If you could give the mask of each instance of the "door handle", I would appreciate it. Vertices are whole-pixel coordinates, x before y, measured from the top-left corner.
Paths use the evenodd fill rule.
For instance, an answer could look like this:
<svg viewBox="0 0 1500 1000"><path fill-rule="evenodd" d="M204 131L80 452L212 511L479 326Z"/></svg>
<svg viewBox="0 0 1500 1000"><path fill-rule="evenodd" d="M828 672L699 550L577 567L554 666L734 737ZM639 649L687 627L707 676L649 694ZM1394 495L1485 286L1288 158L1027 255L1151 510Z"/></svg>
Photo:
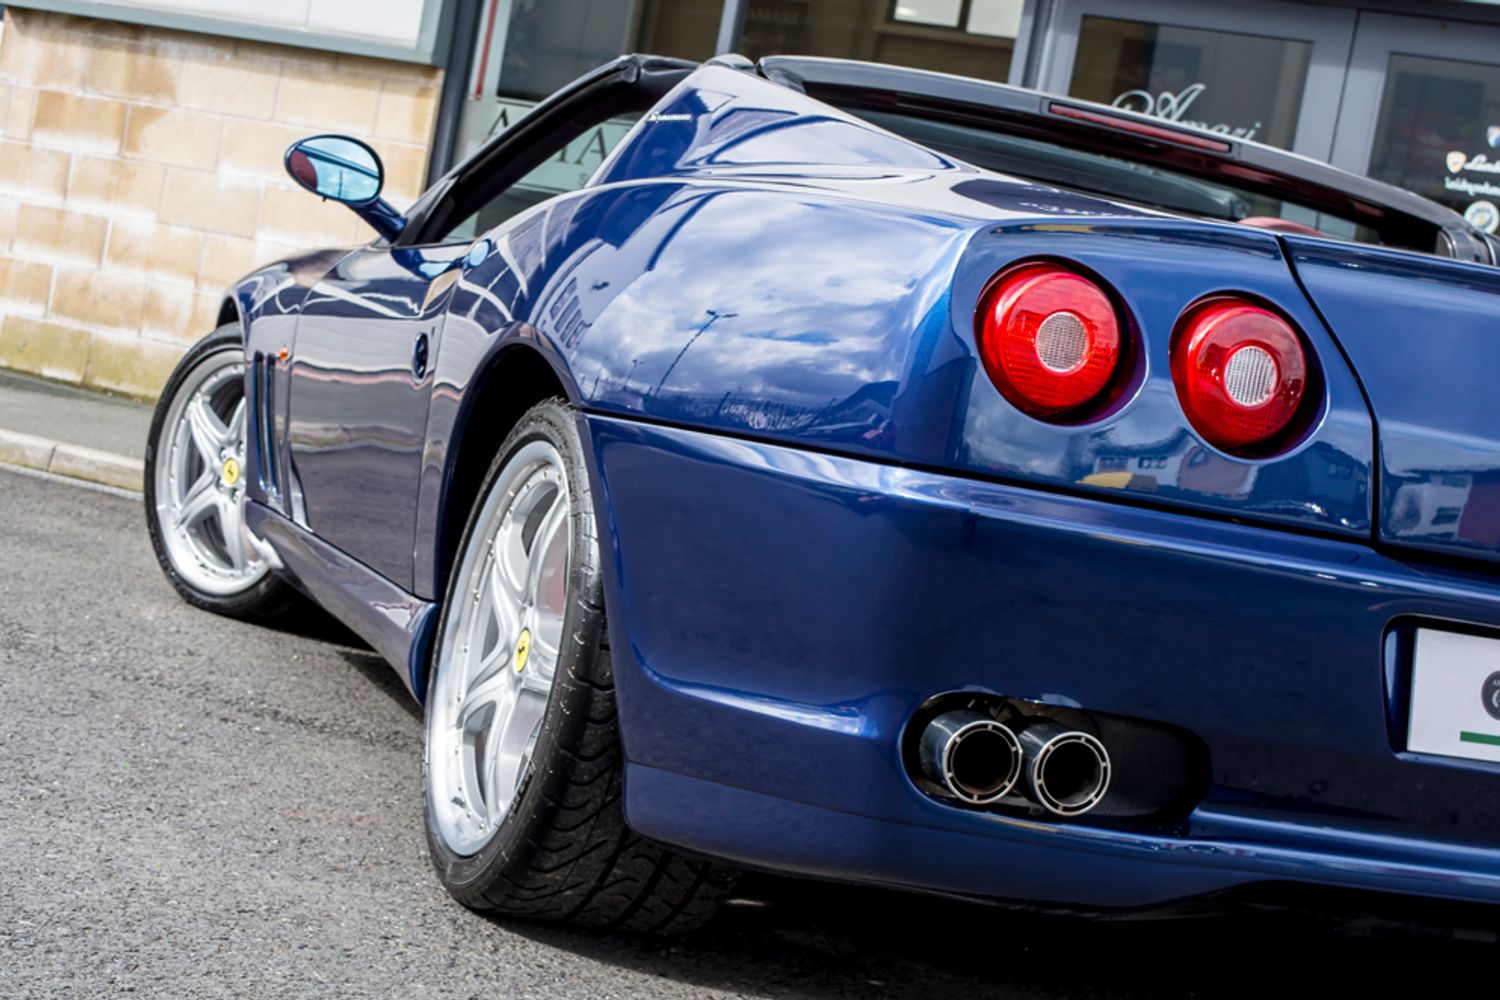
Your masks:
<svg viewBox="0 0 1500 1000"><path fill-rule="evenodd" d="M414 346L412 356L412 371L415 378L420 381L427 374L430 347L428 334L422 333L418 337Z"/></svg>

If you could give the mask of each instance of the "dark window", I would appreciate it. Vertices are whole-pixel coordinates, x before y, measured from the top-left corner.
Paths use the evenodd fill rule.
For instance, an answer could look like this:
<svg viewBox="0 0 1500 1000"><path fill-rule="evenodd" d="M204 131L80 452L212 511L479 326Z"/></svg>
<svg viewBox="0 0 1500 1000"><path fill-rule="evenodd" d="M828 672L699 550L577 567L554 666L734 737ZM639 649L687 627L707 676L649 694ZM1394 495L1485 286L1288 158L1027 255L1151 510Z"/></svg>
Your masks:
<svg viewBox="0 0 1500 1000"><path fill-rule="evenodd" d="M739 50L754 60L767 55L809 55L855 59L934 70L1002 82L1007 79L1023 0L748 0Z"/></svg>
<svg viewBox="0 0 1500 1000"><path fill-rule="evenodd" d="M611 119L588 129L568 142L535 168L475 209L444 236L443 241L472 239L510 218L556 195L581 189L641 115L634 114Z"/></svg>
<svg viewBox="0 0 1500 1000"><path fill-rule="evenodd" d="M1292 147L1311 54L1311 43L1283 38L1181 27L1089 16L1083 18L1069 92L1074 96L1285 148Z"/></svg>
<svg viewBox="0 0 1500 1000"><path fill-rule="evenodd" d="M1369 171L1370 176L1404 187L1454 208L1480 229L1492 233L1500 229L1500 101L1500 66L1398 54L1390 56Z"/></svg>
<svg viewBox="0 0 1500 1000"><path fill-rule="evenodd" d="M588 72L626 53L637 52L702 61L713 56L723 10L723 0L512 0L489 0L481 14L470 84L460 114L456 159L460 159L509 126L539 101Z"/></svg>
<svg viewBox="0 0 1500 1000"><path fill-rule="evenodd" d="M698 60L708 59L713 54L722 13L722 0L515 0L503 34L503 52L494 52L502 37L500 30L492 33L487 51L482 40L479 62L494 61L499 54L498 74L484 73L479 85L483 96L538 101L596 67L630 51Z"/></svg>

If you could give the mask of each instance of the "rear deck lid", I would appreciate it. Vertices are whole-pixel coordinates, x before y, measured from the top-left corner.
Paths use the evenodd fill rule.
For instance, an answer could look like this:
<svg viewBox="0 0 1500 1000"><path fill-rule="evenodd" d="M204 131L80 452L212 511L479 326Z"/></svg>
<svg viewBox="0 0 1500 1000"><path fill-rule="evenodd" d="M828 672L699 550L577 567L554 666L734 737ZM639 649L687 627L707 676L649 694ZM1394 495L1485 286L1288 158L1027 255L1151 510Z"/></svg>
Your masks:
<svg viewBox="0 0 1500 1000"><path fill-rule="evenodd" d="M1293 267L1347 355L1368 397L1376 420L1379 470L1377 530L1381 543L1473 560L1500 561L1500 269L1375 248L1356 247L1297 237L1285 238Z"/></svg>

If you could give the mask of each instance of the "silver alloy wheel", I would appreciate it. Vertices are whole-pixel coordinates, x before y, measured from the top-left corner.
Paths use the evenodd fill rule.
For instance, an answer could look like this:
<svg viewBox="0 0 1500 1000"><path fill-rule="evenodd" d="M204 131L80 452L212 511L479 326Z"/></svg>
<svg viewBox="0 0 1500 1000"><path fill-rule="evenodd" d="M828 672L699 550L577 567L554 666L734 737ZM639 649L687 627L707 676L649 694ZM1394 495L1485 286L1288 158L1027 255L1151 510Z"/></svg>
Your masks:
<svg viewBox="0 0 1500 1000"><path fill-rule="evenodd" d="M512 806L533 754L556 674L564 631L572 541L570 489L562 455L550 442L534 439L520 448L503 467L484 501L458 568L459 580L438 645L434 685L427 709L426 742L430 802L437 828L450 850L462 856L474 855L489 842Z"/></svg>
<svg viewBox="0 0 1500 1000"><path fill-rule="evenodd" d="M243 356L237 347L208 354L184 376L162 424L162 438L157 444L154 487L159 534L175 571L194 589L216 596L236 595L257 584L270 570L265 562L248 549L244 526L244 467L246 436Z"/></svg>

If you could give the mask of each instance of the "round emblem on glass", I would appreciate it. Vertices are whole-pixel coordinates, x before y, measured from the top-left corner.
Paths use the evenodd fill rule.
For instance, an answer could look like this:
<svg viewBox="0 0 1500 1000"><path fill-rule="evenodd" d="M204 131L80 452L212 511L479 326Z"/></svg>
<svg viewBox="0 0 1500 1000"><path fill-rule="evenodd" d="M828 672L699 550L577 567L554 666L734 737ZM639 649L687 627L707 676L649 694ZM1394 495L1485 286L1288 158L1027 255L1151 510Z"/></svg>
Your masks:
<svg viewBox="0 0 1500 1000"><path fill-rule="evenodd" d="M1483 685L1482 696L1484 707L1488 714L1495 719L1500 720L1500 670L1488 676Z"/></svg>

